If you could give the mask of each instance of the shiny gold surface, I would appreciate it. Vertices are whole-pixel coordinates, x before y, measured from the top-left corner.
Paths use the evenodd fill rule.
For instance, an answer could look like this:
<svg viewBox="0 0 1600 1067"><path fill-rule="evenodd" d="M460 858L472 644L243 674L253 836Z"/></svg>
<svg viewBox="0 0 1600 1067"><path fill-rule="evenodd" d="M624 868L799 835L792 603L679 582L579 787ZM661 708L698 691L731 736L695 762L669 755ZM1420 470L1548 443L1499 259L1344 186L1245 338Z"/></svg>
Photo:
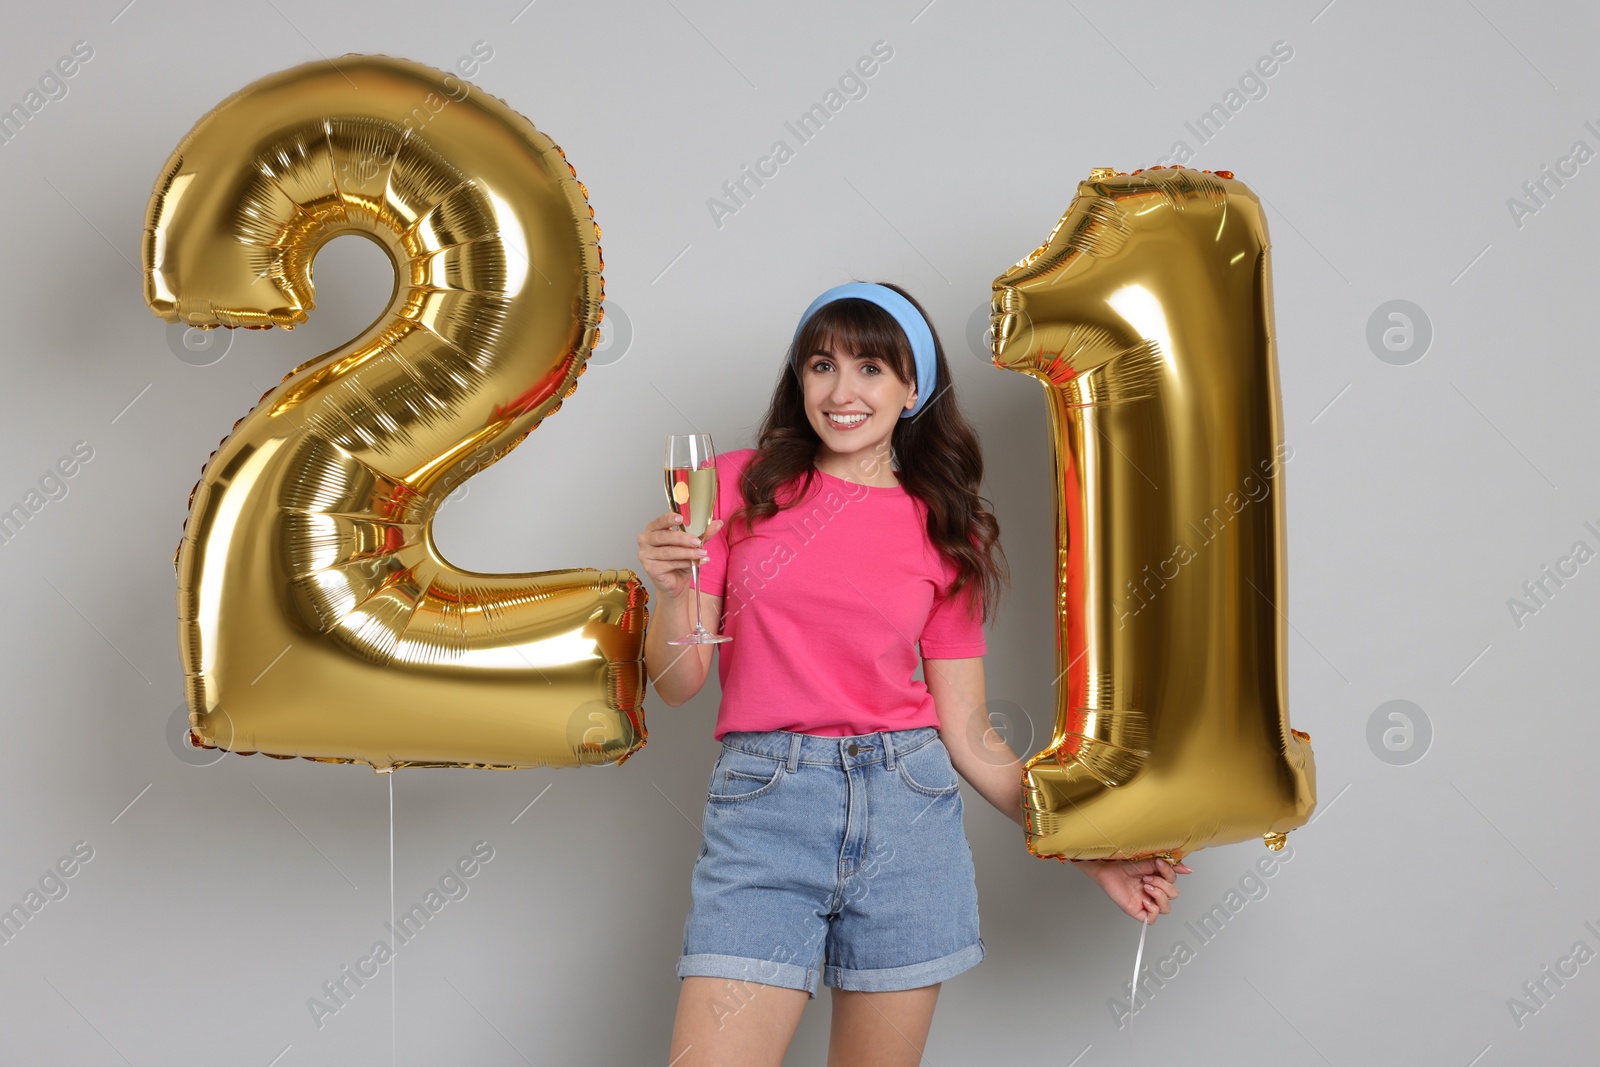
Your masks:
<svg viewBox="0 0 1600 1067"><path fill-rule="evenodd" d="M385 313L351 343L297 367L235 426L203 470L177 555L179 636L193 740L209 748L371 765L380 772L403 766L525 767L622 761L645 743L643 645L648 593L630 569L577 569L486 575L454 568L432 544L431 522L440 504L465 479L511 450L572 394L597 335L603 292L598 230L583 187L557 145L501 101L435 69L390 57L350 55L269 75L228 98L193 127L164 166L148 208L143 250L146 301L162 319L204 327L293 328L313 309L312 262L322 243L345 232L374 239L396 265L396 287ZM582 500L549 501L550 515L581 515ZM543 523L505 533L532 541Z"/></svg>
<svg viewBox="0 0 1600 1067"><path fill-rule="evenodd" d="M1039 379L1045 389L1055 466L1058 703L1053 741L1023 764L1027 848L1037 857L1092 859L1176 858L1200 848L1259 837L1280 849L1283 834L1306 823L1315 805L1315 773L1309 735L1288 727L1283 465L1293 451L1283 442L1266 224L1256 195L1229 173L1159 168L1131 174L1096 169L1043 245L994 281L994 363Z"/></svg>

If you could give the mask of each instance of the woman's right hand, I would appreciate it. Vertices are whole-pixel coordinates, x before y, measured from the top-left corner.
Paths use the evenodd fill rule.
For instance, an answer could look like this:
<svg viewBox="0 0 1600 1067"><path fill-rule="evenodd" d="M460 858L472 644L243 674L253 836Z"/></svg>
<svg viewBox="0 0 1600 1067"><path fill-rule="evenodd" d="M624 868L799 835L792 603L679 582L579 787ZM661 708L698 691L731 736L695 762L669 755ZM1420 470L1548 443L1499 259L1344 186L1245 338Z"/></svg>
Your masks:
<svg viewBox="0 0 1600 1067"><path fill-rule="evenodd" d="M1159 915L1169 913L1171 909L1170 901L1180 893L1175 881L1177 875L1192 873L1192 868L1181 862L1174 864L1161 857L1152 857L1139 860L1102 860L1072 861L1093 879L1115 903L1131 916L1146 924L1153 923Z"/></svg>
<svg viewBox="0 0 1600 1067"><path fill-rule="evenodd" d="M699 542L714 537L724 524L720 519L710 521L703 539L697 539L683 530L681 517L675 512L667 512L653 519L637 539L640 546L639 557L643 570L662 597L678 598L691 590L691 560L705 561L707 554Z"/></svg>

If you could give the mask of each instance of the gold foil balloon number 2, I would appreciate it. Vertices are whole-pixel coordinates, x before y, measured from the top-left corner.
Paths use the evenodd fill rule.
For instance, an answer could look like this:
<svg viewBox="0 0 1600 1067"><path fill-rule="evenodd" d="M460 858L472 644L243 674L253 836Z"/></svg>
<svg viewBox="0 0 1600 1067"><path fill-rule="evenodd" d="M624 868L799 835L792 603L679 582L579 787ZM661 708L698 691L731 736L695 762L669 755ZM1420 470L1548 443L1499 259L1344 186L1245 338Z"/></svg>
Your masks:
<svg viewBox="0 0 1600 1067"><path fill-rule="evenodd" d="M451 567L432 544L431 521L442 502L461 482L514 447L573 392L597 335L603 292L599 232L583 188L560 148L504 103L432 67L380 56L350 55L273 74L239 91L203 118L169 157L149 203L143 249L146 301L161 318L198 327L293 328L313 308L312 261L321 244L340 234L357 233L378 242L396 266L396 287L385 313L351 343L297 367L237 424L203 469L177 556L180 646L193 740L204 746L329 762L365 762L382 773L403 766L521 767L622 761L643 745L645 589L629 570L570 569L523 574L479 574ZM550 501L540 522L582 510L578 501Z"/></svg>
<svg viewBox="0 0 1600 1067"><path fill-rule="evenodd" d="M1315 770L1308 734L1288 727L1283 462L1292 452L1283 444L1265 222L1258 199L1230 174L1158 167L1134 174L1094 171L1044 244L993 282L995 365L1034 376L1045 386L1055 470L1058 703L1053 743L1024 762L1023 785L1028 849L1038 857L1097 859L1169 858L1258 835L1278 850L1287 832L1306 823L1315 804Z"/></svg>

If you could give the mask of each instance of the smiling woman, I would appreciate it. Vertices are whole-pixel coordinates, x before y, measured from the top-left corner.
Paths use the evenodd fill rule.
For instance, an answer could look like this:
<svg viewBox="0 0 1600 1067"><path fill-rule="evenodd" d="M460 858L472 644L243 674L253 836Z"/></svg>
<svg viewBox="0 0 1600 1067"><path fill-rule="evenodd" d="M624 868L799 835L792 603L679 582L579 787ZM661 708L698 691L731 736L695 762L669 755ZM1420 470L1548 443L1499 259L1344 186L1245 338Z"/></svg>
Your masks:
<svg viewBox="0 0 1600 1067"><path fill-rule="evenodd" d="M693 605L731 640L715 647L722 694L714 734L723 747L708 784L704 842L696 865L677 974L683 979L670 1058L684 1067L713 1062L778 1063L818 983L834 988L834 1045L860 1054L890 1041L896 1050L872 1062L913 1064L922 1050L940 985L983 960L972 855L964 834L957 766L941 735L971 687L949 688L940 702L915 672L978 664L987 649L983 626L1004 571L996 523L978 492L983 468L976 435L957 408L943 351L920 306L899 287L853 282L824 292L801 316L754 447L717 456L720 523L708 527L704 548L663 514L640 536L640 558L657 589L646 666L663 700L680 705L704 686L714 646L679 655L660 636L684 630ZM1016 759L987 766L980 792L1016 822L1023 816ZM834 818L835 813L865 810L872 820ZM687 573L691 559L703 555L697 582Z"/></svg>
<svg viewBox="0 0 1600 1067"><path fill-rule="evenodd" d="M823 292L800 316L755 447L718 455L718 523L708 526L704 545L662 514L639 536L641 563L658 590L646 647L646 669L664 700L679 706L700 691L716 656L721 693L714 734L723 747L708 782L703 842L695 866L677 973L683 979L669 1059L683 1067L715 1063L778 1064L819 981L833 988L832 1054L887 1067L919 1063L941 985L983 961L974 865L963 827L961 780L1024 830L1021 760L1005 743L988 744L983 665L988 620L1006 571L995 519L980 492L984 466L976 435L959 410L939 338L916 300L897 286L852 282ZM1136 919L1171 910L1175 871L1150 861L1079 866ZM683 632L696 611L730 640L679 655L660 635Z"/></svg>
<svg viewBox="0 0 1600 1067"><path fill-rule="evenodd" d="M988 743L983 658L988 649L984 626L1008 577L995 518L980 493L984 467L976 433L960 412L939 337L916 300L896 285L851 282L825 291L801 314L754 447L718 454L717 504L703 540L681 529L674 511L653 518L639 537L641 563L656 589L645 655L647 673L664 701L681 706L703 688L715 656L721 690L714 734L722 749L708 779L703 841L696 861L677 972L682 981L669 1059L680 1067L724 1063L778 1065L819 982L834 989L830 1059L909 1067L919 1062L942 983L983 961L974 862L964 831L961 781L1025 830L1020 757L1005 743ZM1151 860L1078 866L1135 919L1170 911L1178 868ZM677 651L663 635L684 632L697 617L728 641Z"/></svg>
<svg viewBox="0 0 1600 1067"><path fill-rule="evenodd" d="M887 463L877 461L890 452L889 439L902 411L910 412L917 404L916 387L901 380L885 366L881 357L824 349L809 355L804 364L803 376L807 415L822 437L815 462L818 469L846 480L864 479L864 484L884 486L899 484Z"/></svg>

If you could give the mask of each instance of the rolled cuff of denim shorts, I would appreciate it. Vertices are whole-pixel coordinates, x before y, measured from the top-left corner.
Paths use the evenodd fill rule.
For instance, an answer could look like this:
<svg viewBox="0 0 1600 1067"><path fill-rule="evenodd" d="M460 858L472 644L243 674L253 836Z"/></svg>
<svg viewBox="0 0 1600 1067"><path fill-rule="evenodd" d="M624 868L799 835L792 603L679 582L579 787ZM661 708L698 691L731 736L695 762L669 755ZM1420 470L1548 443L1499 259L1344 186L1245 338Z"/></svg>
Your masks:
<svg viewBox="0 0 1600 1067"><path fill-rule="evenodd" d="M681 955L677 969L679 977L700 976L717 977L804 990L810 998L815 998L819 969L790 963L719 954L702 954Z"/></svg>
<svg viewBox="0 0 1600 1067"><path fill-rule="evenodd" d="M823 968L826 984L843 990L872 992L905 990L942 982L974 966L984 958L985 951L981 938L977 942L949 955L932 960L904 966L869 970L851 970L829 963Z"/></svg>

